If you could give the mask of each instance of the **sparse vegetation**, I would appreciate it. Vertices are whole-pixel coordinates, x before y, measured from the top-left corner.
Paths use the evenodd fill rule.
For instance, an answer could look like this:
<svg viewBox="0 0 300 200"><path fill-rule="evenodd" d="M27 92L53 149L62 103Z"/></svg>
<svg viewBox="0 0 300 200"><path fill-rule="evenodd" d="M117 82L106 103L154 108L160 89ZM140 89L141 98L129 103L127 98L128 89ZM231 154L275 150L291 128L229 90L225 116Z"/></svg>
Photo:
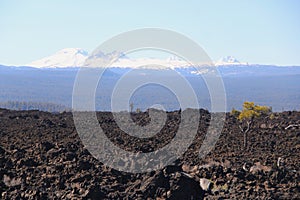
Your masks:
<svg viewBox="0 0 300 200"><path fill-rule="evenodd" d="M244 108L240 111L233 109L232 108L231 114L237 118L240 122L239 128L243 134L244 138L244 149L248 148L247 147L247 135L248 133L251 129L253 125L254 119L259 118L257 117L265 116L272 112L272 111L271 107L265 106L255 105L254 102L244 102L243 107Z"/></svg>
<svg viewBox="0 0 300 200"><path fill-rule="evenodd" d="M133 112L134 104L132 103L130 103L130 112L132 113Z"/></svg>

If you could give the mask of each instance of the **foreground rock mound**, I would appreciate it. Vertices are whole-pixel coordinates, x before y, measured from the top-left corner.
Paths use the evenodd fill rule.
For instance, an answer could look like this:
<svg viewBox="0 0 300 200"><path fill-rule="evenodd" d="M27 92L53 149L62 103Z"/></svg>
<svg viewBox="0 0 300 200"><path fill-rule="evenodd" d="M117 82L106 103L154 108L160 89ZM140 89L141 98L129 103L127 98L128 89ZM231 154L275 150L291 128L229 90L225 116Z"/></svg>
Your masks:
<svg viewBox="0 0 300 200"><path fill-rule="evenodd" d="M108 167L93 157L83 145L74 126L71 113L54 114L36 111L12 111L0 109L0 194L2 199L243 199L300 199L300 129L294 124L300 124L300 112L275 113L272 119L266 118L255 122L255 126L249 135L249 146L247 150L243 150L243 137L239 130L237 121L233 117L228 116L222 133L214 149L203 159L199 159L199 150L203 140L210 121L210 113L202 110L198 133L188 150L172 164L156 171L135 174L122 172ZM102 112L97 114L99 122L101 126L110 140L124 150L143 153L154 151L169 143L176 133L180 119L180 112L174 112L168 113L168 120L161 132L151 138L143 139L133 137L123 132L116 124L111 113ZM148 113L136 113L131 116L137 124L144 125L150 122Z"/></svg>

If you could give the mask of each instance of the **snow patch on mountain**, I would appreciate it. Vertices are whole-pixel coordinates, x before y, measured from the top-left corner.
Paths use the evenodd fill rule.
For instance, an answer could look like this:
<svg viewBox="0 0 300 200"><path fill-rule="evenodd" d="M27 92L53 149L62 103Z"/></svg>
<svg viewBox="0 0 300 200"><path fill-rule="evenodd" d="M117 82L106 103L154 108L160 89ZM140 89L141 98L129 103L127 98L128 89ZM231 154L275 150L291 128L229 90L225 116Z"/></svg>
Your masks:
<svg viewBox="0 0 300 200"><path fill-rule="evenodd" d="M187 67L191 65L185 61L181 60L172 60L168 59L164 60L162 59L148 58L128 59L120 58L122 59L119 59L115 62L110 65L114 67L126 68L130 68L151 69L173 69L177 67Z"/></svg>

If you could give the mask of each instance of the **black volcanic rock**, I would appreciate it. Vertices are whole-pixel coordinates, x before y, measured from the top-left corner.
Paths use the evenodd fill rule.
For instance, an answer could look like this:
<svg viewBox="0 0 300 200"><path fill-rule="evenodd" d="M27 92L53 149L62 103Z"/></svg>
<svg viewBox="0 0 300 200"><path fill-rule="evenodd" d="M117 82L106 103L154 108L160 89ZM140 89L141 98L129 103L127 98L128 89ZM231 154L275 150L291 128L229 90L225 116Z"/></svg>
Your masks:
<svg viewBox="0 0 300 200"><path fill-rule="evenodd" d="M12 111L0 109L0 194L2 199L163 199L254 199L258 197L262 199L300 199L300 133L298 128L285 128L291 124L300 124L300 112L291 112L275 113L273 119L265 118L256 120L253 128L249 135L249 150L243 150L243 135L239 132L238 121L228 115L221 135L212 152L202 159L198 158L200 148L210 121L210 113L201 109L201 117L198 132L193 142L185 153L172 164L157 171L133 174L119 171L106 166L91 155L82 143L75 129L71 113L54 114L36 111ZM177 132L180 119L180 112L168 112L167 121L161 132L150 138L137 138L123 132L116 124L110 112L96 113L101 126L110 140L124 150L136 152L146 152L158 149L169 143ZM146 124L150 120L148 113L134 113L132 116L137 123ZM200 186L200 180L207 180L210 188L204 191ZM280 165L277 164L280 157Z"/></svg>

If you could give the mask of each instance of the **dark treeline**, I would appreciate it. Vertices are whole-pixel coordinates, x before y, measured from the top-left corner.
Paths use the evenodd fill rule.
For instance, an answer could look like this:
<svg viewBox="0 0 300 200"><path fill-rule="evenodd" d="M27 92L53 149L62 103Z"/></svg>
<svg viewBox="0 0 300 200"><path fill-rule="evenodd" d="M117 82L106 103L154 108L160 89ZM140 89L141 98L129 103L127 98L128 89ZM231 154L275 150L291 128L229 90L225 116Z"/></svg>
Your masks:
<svg viewBox="0 0 300 200"><path fill-rule="evenodd" d="M37 110L49 112L58 112L69 111L72 109L65 107L67 106L52 103L40 102L33 102L15 101L9 101L5 102L0 102L0 108L4 108L14 110Z"/></svg>

